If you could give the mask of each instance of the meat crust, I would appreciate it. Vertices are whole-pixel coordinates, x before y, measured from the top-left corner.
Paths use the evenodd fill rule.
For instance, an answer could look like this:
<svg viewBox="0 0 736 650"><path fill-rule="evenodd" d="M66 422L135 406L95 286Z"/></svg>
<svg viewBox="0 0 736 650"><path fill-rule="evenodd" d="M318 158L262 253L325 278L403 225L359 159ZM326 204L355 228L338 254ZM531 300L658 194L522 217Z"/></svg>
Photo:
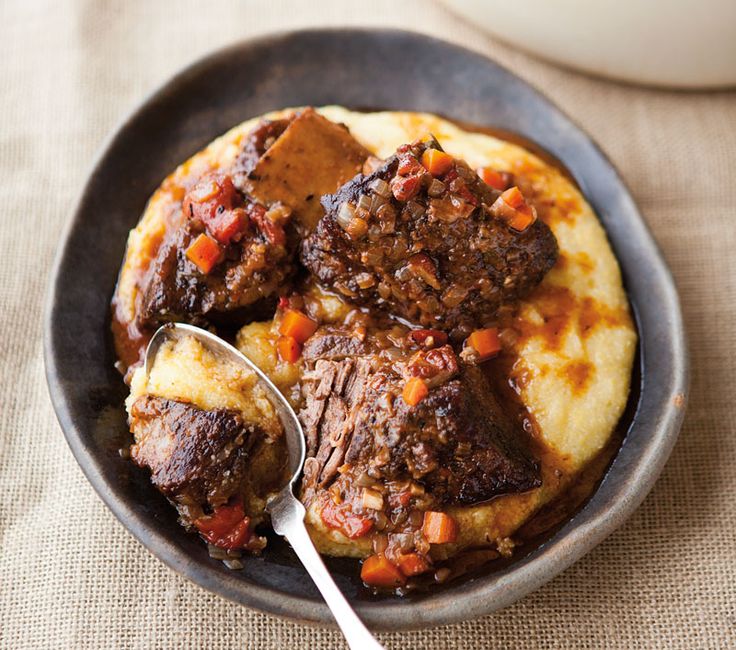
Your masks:
<svg viewBox="0 0 736 650"><path fill-rule="evenodd" d="M301 245L301 260L323 287L336 290L353 302L383 309L422 326L451 330L459 328L456 338L467 334L470 329L489 325L502 305L523 297L537 285L556 261L557 245L553 234L543 222L537 220L522 231L516 230L491 210L500 193L488 186L462 161L454 161L451 169L439 178L433 178L419 162L427 144L420 143L410 146L405 145L379 169L370 175L358 175L334 194L323 197L325 212L316 229Z"/></svg>
<svg viewBox="0 0 736 650"><path fill-rule="evenodd" d="M172 321L185 321L199 323L242 317L242 311L248 308L252 315L272 306L278 293L284 291L295 271L293 259L296 242L294 235L288 228L288 212L281 224L272 221L264 207L244 198L234 189L228 175L216 179L221 186L230 187L231 196L217 196L211 199L212 206L205 205L214 216L209 219L217 227L216 220L220 214L236 214L242 221L236 238L220 244L222 258L213 269L205 273L186 255L190 245L202 234L211 232L193 208L188 215L185 199L185 221L181 226L167 234L141 283L140 301L137 318L141 327ZM203 179L190 195L209 183L210 179Z"/></svg>
<svg viewBox="0 0 736 650"><path fill-rule="evenodd" d="M238 491L244 476L248 454L258 437L253 427L248 427L236 411L226 409L204 410L190 403L144 394L134 402L131 411L131 426L136 442L131 448L131 457L137 465L151 469L151 481L164 495L179 504L196 508L215 507L225 503Z"/></svg>
<svg viewBox="0 0 736 650"><path fill-rule="evenodd" d="M429 351L421 361L436 368L428 378L429 394L417 406L409 406L401 396L406 377L417 375L417 353L400 356L373 351L351 354L350 336L318 332L312 339L326 338L324 346L313 340L305 352L308 368L303 378L304 407L300 414L308 445L308 460L305 466L303 488L307 502L320 490L327 489L345 463L354 474L364 469L373 478L386 482L414 479L441 504L471 504L484 501L501 494L525 491L540 485L538 465L524 448L525 434L506 414L478 367L459 364L449 345Z"/></svg>

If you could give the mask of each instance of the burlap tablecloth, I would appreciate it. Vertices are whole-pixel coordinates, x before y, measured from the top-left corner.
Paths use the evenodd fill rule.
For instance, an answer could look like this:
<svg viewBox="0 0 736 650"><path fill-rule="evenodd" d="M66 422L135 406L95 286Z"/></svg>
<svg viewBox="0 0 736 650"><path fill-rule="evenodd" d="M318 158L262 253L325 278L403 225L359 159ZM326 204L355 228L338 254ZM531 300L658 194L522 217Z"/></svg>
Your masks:
<svg viewBox="0 0 736 650"><path fill-rule="evenodd" d="M723 648L736 646L736 261L736 93L683 94L626 87L566 72L499 45L436 5L411 0L362 3L250 2L46 2L17 0L13 5L0 1L0 324L0 543L0 645L4 648L342 648L342 638L334 631L303 627L253 612L209 594L173 573L141 547L110 514L85 480L66 445L49 402L43 373L41 320L49 267L58 239L98 147L117 122L150 91L185 64L212 49L262 32L312 25L394 25L438 35L492 56L544 91L600 142L627 180L668 259L680 288L692 350L693 380L688 417L676 450L653 492L631 520L600 547L548 585L507 610L485 618L449 627L381 637L389 648Z"/></svg>

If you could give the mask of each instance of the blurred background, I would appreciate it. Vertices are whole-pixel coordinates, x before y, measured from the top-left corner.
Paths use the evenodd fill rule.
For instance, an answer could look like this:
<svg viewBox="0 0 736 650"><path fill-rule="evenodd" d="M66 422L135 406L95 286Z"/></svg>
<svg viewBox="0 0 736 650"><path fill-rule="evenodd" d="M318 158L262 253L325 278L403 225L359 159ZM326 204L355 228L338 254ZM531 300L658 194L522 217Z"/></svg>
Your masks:
<svg viewBox="0 0 736 650"><path fill-rule="evenodd" d="M0 249L0 419L0 648L335 648L343 643L337 633L280 621L224 601L185 581L147 553L114 519L84 479L64 441L48 399L43 372L41 323L49 271L58 240L98 151L117 124L151 92L181 68L214 49L269 32L317 26L392 27L417 31L460 44L494 59L545 93L599 143L621 172L661 246L679 285L693 357L693 381L688 415L678 446L656 487L632 519L603 545L545 587L497 615L449 627L381 637L389 648L736 648L736 415L733 385L736 372L736 92L736 21L734 0L597 0L526 0L319 2L236 0L192 1L0 0Z"/></svg>

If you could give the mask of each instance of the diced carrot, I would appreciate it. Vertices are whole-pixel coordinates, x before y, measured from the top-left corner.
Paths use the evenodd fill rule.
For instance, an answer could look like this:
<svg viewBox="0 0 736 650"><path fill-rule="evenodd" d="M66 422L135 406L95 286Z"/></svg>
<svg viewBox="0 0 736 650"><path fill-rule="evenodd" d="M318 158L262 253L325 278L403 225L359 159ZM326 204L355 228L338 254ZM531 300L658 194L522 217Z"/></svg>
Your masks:
<svg viewBox="0 0 736 650"><path fill-rule="evenodd" d="M298 341L291 336L280 336L277 342L277 347L280 358L284 361L291 363L297 362L301 355L302 347Z"/></svg>
<svg viewBox="0 0 736 650"><path fill-rule="evenodd" d="M504 221L513 229L519 231L523 231L536 221L537 216L535 209L525 201L523 196L516 187L512 187L501 194L491 207L491 212Z"/></svg>
<svg viewBox="0 0 736 650"><path fill-rule="evenodd" d="M440 176L449 171L452 166L454 160L453 157L446 153L438 150L429 148L423 152L421 160L423 166L434 176Z"/></svg>
<svg viewBox="0 0 736 650"><path fill-rule="evenodd" d="M439 544L444 543L451 543L457 541L458 531L458 525L455 519L445 513L432 511L426 511L424 515L423 527L422 531L424 536L429 543Z"/></svg>
<svg viewBox="0 0 736 650"><path fill-rule="evenodd" d="M469 345L477 352L482 360L490 358L498 353L501 349L501 343L498 334L497 328L485 328L487 329L475 330L467 339Z"/></svg>
<svg viewBox="0 0 736 650"><path fill-rule="evenodd" d="M317 329L318 323L311 319L300 311L292 309L287 309L284 314L279 329L279 333L285 336L293 337L298 343L303 344Z"/></svg>
<svg viewBox="0 0 736 650"><path fill-rule="evenodd" d="M516 209L517 209L525 204L525 200L521 192L517 186L514 186L502 192L501 197L508 205Z"/></svg>
<svg viewBox="0 0 736 650"><path fill-rule="evenodd" d="M417 575L425 572L430 568L430 564L423 556L418 553L413 552L399 555L397 561L400 569L403 574L408 577Z"/></svg>
<svg viewBox="0 0 736 650"><path fill-rule="evenodd" d="M195 240L186 250L186 255L204 274L208 274L217 264L220 260L221 256L221 250L217 242L206 234L202 233Z"/></svg>
<svg viewBox="0 0 736 650"><path fill-rule="evenodd" d="M525 230L535 221L536 217L533 210L529 205L525 204L514 210L516 211L512 218L507 219L507 222L511 228L521 232Z"/></svg>
<svg viewBox="0 0 736 650"><path fill-rule="evenodd" d="M502 191L506 189L508 182L508 175L502 173L490 167L482 167L477 169L477 173L481 180L491 187L499 191Z"/></svg>
<svg viewBox="0 0 736 650"><path fill-rule="evenodd" d="M399 568L393 564L382 554L376 554L368 557L363 563L361 570L361 578L367 585L386 588L395 588L403 585L406 580Z"/></svg>
<svg viewBox="0 0 736 650"><path fill-rule="evenodd" d="M423 379L416 377L411 377L406 383L402 392L402 398L409 406L415 406L418 404L428 395L429 391L427 386Z"/></svg>

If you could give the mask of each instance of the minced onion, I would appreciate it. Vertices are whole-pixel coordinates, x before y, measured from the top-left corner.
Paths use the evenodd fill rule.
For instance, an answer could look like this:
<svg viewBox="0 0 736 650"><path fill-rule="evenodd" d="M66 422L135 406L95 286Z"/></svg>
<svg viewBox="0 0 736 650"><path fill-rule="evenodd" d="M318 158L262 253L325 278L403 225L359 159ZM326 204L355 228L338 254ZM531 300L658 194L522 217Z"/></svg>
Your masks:
<svg viewBox="0 0 736 650"><path fill-rule="evenodd" d="M236 559L228 559L223 562L228 569L234 570L238 570L242 569L244 565L240 560Z"/></svg>
<svg viewBox="0 0 736 650"><path fill-rule="evenodd" d="M336 219L340 225L346 231L355 217L355 206L348 202L344 202L340 207L338 211Z"/></svg>
<svg viewBox="0 0 736 650"><path fill-rule="evenodd" d="M362 503L364 508L375 510L382 510L384 505L383 496L380 492L367 487L362 490Z"/></svg>
<svg viewBox="0 0 736 650"><path fill-rule="evenodd" d="M406 205L406 209L409 213L413 219L417 219L424 215L425 211L426 211L424 207L417 203L413 201L409 201Z"/></svg>
<svg viewBox="0 0 736 650"><path fill-rule="evenodd" d="M365 210L370 212L372 201L371 197L367 195L362 195L358 201L357 207Z"/></svg>
<svg viewBox="0 0 736 650"><path fill-rule="evenodd" d="M388 183L382 179L376 178L371 182L369 186L372 191L381 196L385 198L389 197L391 193L390 187Z"/></svg>
<svg viewBox="0 0 736 650"><path fill-rule="evenodd" d="M428 187L427 192L430 197L436 198L442 195L446 188L444 183L438 179L434 178Z"/></svg>

